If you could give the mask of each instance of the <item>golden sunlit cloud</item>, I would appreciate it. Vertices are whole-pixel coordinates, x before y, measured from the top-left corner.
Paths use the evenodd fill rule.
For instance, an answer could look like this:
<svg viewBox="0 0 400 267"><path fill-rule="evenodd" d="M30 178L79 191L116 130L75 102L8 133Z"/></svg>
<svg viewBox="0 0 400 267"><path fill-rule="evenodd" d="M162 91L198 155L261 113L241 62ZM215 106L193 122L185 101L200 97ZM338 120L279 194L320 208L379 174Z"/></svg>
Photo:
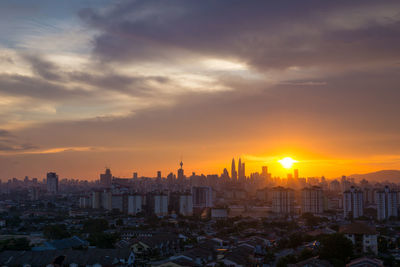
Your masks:
<svg viewBox="0 0 400 267"><path fill-rule="evenodd" d="M293 159L289 157L286 157L278 161L284 168L289 169L291 168L294 163L298 162L298 161Z"/></svg>

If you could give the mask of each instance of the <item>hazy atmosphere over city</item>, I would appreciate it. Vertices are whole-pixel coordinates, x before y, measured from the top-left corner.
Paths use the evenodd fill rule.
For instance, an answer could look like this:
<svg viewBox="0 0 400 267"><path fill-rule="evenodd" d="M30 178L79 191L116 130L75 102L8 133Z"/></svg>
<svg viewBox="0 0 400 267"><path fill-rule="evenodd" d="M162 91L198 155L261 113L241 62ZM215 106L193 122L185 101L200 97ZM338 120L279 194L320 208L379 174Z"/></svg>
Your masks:
<svg viewBox="0 0 400 267"><path fill-rule="evenodd" d="M353 267L400 267L400 1L354 0L350 1L284 0L278 1L238 0L0 0L0 267Z"/></svg>
<svg viewBox="0 0 400 267"><path fill-rule="evenodd" d="M93 180L104 167L111 167L116 176L131 177L133 171L154 177L157 170L168 172L176 169L180 160L184 159L186 172L221 173L224 167L229 167L231 158L241 156L246 162L248 171L254 171L267 164L275 175L287 175L276 160L288 156L296 159L302 175L332 177L389 169L400 169L400 89L400 1L205 1L102 1L78 0L60 1L19 1L0 2L0 178L32 176L42 177L51 169L62 176Z"/></svg>

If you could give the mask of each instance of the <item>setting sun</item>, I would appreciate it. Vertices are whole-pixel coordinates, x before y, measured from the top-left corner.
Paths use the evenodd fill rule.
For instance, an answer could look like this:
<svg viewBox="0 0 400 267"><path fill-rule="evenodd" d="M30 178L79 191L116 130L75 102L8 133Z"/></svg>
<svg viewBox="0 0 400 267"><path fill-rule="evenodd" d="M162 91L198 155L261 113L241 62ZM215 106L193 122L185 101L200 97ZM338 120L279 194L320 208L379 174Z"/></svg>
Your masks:
<svg viewBox="0 0 400 267"><path fill-rule="evenodd" d="M289 169L291 168L294 163L299 162L289 157L286 157L278 161L284 168Z"/></svg>

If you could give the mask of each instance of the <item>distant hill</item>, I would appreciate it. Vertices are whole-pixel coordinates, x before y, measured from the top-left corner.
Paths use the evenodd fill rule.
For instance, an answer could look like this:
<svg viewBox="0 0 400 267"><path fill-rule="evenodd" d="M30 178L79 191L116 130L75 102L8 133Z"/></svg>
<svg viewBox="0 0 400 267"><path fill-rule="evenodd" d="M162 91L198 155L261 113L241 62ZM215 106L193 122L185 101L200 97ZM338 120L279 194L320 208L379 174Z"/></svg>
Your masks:
<svg viewBox="0 0 400 267"><path fill-rule="evenodd" d="M349 175L349 177L354 178L358 181L365 179L369 181L381 182L388 181L396 183L400 183L400 170L382 170L380 171L363 174L355 174Z"/></svg>

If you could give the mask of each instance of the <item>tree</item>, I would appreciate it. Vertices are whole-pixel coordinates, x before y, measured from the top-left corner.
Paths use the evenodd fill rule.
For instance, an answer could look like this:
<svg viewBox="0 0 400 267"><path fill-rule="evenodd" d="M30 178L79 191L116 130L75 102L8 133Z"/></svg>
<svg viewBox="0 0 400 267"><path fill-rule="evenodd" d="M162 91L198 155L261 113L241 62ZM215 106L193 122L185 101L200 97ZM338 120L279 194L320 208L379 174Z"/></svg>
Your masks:
<svg viewBox="0 0 400 267"><path fill-rule="evenodd" d="M98 248L114 248L114 243L119 239L119 235L118 234L98 233L93 233L89 236L88 240L90 243L90 245L95 246Z"/></svg>
<svg viewBox="0 0 400 267"><path fill-rule="evenodd" d="M108 221L104 219L90 219L86 221L85 220L83 227L83 232L88 233L100 233L108 229L109 225L108 226Z"/></svg>
<svg viewBox="0 0 400 267"><path fill-rule="evenodd" d="M268 264L269 263L273 262L275 259L275 254L271 251L269 249L264 257L264 263Z"/></svg>
<svg viewBox="0 0 400 267"><path fill-rule="evenodd" d="M279 267L285 267L289 264L298 262L297 261L296 256L295 256L291 254L280 258L279 259L276 266Z"/></svg>
<svg viewBox="0 0 400 267"><path fill-rule="evenodd" d="M301 261L306 260L314 256L313 253L314 252L310 249L305 248L305 249L302 250L300 254L297 258L297 261Z"/></svg>
<svg viewBox="0 0 400 267"><path fill-rule="evenodd" d="M289 238L288 247L291 248L295 248L301 245L303 241L302 234L300 233L294 233L296 234L292 234Z"/></svg>
<svg viewBox="0 0 400 267"><path fill-rule="evenodd" d="M0 242L0 251L9 250L29 250L31 249L30 245L30 241L26 238L19 238L15 239L8 239Z"/></svg>
<svg viewBox="0 0 400 267"><path fill-rule="evenodd" d="M385 253L389 250L388 249L389 244L387 239L383 237L379 236L377 242L378 240L378 251L382 253Z"/></svg>
<svg viewBox="0 0 400 267"><path fill-rule="evenodd" d="M48 225L44 227L43 232L44 236L48 239L61 239L66 238L70 236L70 234L67 230L65 225L63 224L56 224L54 225Z"/></svg>
<svg viewBox="0 0 400 267"><path fill-rule="evenodd" d="M320 257L327 260L331 261L335 259L339 260L345 264L349 258L353 255L353 245L351 241L342 234L336 233L335 234L324 236L321 240L321 244Z"/></svg>

